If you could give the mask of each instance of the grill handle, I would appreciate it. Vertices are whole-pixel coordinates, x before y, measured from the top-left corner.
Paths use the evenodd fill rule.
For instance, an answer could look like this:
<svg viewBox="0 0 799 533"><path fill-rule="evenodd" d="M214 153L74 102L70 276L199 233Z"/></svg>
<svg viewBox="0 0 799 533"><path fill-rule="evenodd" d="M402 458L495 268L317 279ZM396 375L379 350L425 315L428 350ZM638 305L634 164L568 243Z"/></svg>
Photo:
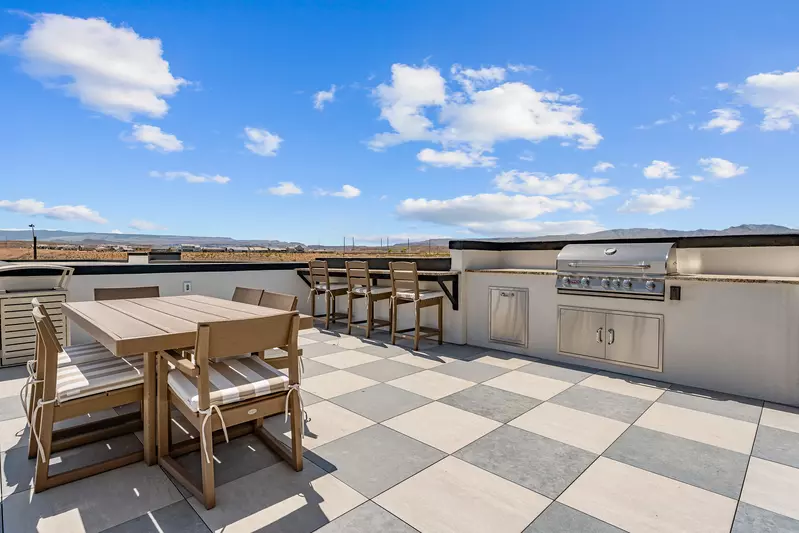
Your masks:
<svg viewBox="0 0 799 533"><path fill-rule="evenodd" d="M572 268L585 267L589 266L594 267L600 267L604 269L625 269L636 268L647 269L651 268L651 264L645 262L622 264L617 264L605 263L601 261L576 261L574 262L569 262L568 266Z"/></svg>

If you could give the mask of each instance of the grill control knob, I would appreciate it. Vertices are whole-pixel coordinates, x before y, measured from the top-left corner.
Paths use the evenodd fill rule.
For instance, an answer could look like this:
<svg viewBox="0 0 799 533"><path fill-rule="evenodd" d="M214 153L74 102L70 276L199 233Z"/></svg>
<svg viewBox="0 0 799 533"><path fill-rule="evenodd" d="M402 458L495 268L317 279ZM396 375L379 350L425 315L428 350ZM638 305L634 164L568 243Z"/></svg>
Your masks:
<svg viewBox="0 0 799 533"><path fill-rule="evenodd" d="M571 278L568 276L564 276L562 279L562 285L565 287L569 287L571 283Z"/></svg>
<svg viewBox="0 0 799 533"><path fill-rule="evenodd" d="M583 288L588 288L590 284L590 279L586 277L583 277L580 281L580 286Z"/></svg>
<svg viewBox="0 0 799 533"><path fill-rule="evenodd" d="M650 280L651 281L647 281L645 285L646 289L650 291L654 291L656 287L656 283L654 281Z"/></svg>
<svg viewBox="0 0 799 533"><path fill-rule="evenodd" d="M614 289L619 289L621 283L619 279L613 279L611 282L611 287Z"/></svg>
<svg viewBox="0 0 799 533"><path fill-rule="evenodd" d="M602 288L607 289L610 287L610 280L607 278L605 278L601 280L601 284Z"/></svg>
<svg viewBox="0 0 799 533"><path fill-rule="evenodd" d="M628 279L624 279L622 283L622 288L626 290L630 290L632 287L632 280Z"/></svg>

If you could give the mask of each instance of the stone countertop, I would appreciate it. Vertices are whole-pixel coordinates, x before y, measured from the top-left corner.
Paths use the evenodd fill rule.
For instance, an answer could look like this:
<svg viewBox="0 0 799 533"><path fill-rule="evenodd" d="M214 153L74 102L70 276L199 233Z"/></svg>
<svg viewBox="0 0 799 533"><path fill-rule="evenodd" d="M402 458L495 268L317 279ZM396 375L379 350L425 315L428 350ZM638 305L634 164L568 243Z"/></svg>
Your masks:
<svg viewBox="0 0 799 533"><path fill-rule="evenodd" d="M740 275L730 274L726 275L712 274L673 274L666 277L668 281L691 281L714 282L739 283L761 283L794 284L799 285L799 277L779 276L762 276ZM502 268L487 268L485 269L467 269L466 273L481 273L515 275L556 275L557 271L553 269Z"/></svg>

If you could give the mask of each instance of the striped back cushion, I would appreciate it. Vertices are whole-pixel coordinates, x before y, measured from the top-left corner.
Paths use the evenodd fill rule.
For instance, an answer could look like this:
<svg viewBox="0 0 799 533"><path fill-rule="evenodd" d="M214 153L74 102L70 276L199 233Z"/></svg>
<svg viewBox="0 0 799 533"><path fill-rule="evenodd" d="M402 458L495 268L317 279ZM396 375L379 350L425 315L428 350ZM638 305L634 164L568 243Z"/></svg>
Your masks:
<svg viewBox="0 0 799 533"><path fill-rule="evenodd" d="M289 384L289 377L263 361L258 357L248 355L237 358L227 358L214 362L209 362L210 403L218 406L286 391ZM199 411L199 399L196 380L189 378L178 371L171 371L168 376L168 383L173 392L193 411Z"/></svg>
<svg viewBox="0 0 799 533"><path fill-rule="evenodd" d="M60 403L75 399L135 385L143 383L143 356L134 356L125 358L119 357L100 359L73 365L59 366L57 373L56 396Z"/></svg>
<svg viewBox="0 0 799 533"><path fill-rule="evenodd" d="M96 341L91 343L74 345L62 348L58 356L58 365L79 364L101 359L114 358L115 356L101 344Z"/></svg>

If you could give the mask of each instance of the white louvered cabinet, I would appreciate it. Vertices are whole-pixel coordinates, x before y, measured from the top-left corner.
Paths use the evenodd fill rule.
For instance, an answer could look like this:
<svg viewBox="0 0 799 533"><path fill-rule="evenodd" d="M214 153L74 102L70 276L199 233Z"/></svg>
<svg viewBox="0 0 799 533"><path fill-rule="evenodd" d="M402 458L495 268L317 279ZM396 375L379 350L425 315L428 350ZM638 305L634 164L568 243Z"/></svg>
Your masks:
<svg viewBox="0 0 799 533"><path fill-rule="evenodd" d="M68 329L60 305L66 301L66 291L50 290L48 291L31 291L0 294L0 363L4 366L21 364L32 358L35 352L36 330L32 314L32 301L35 297L44 305L53 322L62 345L68 345Z"/></svg>

